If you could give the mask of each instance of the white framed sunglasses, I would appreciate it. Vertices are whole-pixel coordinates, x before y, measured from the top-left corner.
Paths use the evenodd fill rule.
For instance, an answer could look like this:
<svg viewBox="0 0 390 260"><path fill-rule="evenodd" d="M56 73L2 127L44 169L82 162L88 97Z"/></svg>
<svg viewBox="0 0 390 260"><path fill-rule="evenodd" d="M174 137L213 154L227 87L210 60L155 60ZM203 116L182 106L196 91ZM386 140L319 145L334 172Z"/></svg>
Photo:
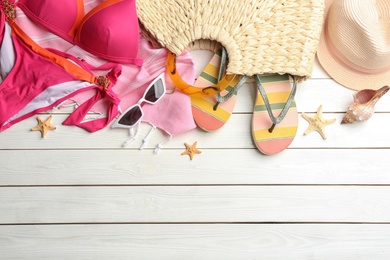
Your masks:
<svg viewBox="0 0 390 260"><path fill-rule="evenodd" d="M132 106L122 113L118 119L113 123L112 128L132 128L138 124L141 120L143 116L142 103L154 104L158 102L166 93L166 89L164 73L162 73L156 78L151 82L145 91L143 96L136 104Z"/></svg>

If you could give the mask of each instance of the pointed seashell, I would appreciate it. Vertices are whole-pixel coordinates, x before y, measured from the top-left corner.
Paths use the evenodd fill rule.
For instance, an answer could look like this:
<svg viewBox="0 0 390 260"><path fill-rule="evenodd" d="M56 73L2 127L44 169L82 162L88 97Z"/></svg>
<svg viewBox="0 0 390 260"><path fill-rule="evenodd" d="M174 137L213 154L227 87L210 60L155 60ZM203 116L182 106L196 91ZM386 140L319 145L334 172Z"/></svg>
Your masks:
<svg viewBox="0 0 390 260"><path fill-rule="evenodd" d="M363 121L367 120L374 114L375 110L375 105L380 98L390 89L387 85L377 90L369 89L365 89L357 92L354 96L354 102L349 106L347 111L341 123L341 124L345 124Z"/></svg>

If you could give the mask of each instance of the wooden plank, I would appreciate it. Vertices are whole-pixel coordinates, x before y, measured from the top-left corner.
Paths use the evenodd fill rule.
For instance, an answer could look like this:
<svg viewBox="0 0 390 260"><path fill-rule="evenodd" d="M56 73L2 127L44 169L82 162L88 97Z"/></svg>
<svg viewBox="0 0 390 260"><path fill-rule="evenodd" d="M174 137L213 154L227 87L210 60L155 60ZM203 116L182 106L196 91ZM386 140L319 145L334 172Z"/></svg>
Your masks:
<svg viewBox="0 0 390 260"><path fill-rule="evenodd" d="M58 128L50 132L42 139L39 132L29 131L30 127L36 124L35 119L29 118L10 129L0 134L0 149L54 149L58 148L65 149L121 149L123 142L128 139L128 129L115 129L107 128L92 134L76 127L61 126L61 122L65 119L66 115L56 115L52 121ZM346 125L339 125L344 115L327 113L323 117L327 119L337 118L335 123L324 128L328 138L324 141L317 132L304 136L304 132L308 126L308 122L299 115L299 123L297 135L290 148L390 148L390 137L388 130L390 119L390 113L376 113L368 122ZM162 147L169 148L182 149L184 142L191 143L198 141L199 148L227 149L254 148L251 131L251 114L234 114L224 127L217 131L211 133L196 129L187 132L176 136ZM158 143L168 140L161 131L155 129L149 137L145 147L153 150ZM150 130L150 125L142 124L137 139L128 147L137 149L141 146L142 140ZM315 114L307 114L312 117Z"/></svg>
<svg viewBox="0 0 390 260"><path fill-rule="evenodd" d="M180 155L184 148L180 150L163 149L158 155L153 154L151 150L140 151L136 150L18 150L0 151L0 186L16 185L158 185L215 184L341 184L367 184L390 185L390 170L390 150L362 149L353 150L349 149L318 149L288 150L276 156L263 157L254 149L205 149L191 161L188 156Z"/></svg>
<svg viewBox="0 0 390 260"><path fill-rule="evenodd" d="M390 186L384 186L154 186L144 187L113 186L90 187L82 186L78 187L9 187L0 189L0 224L30 223L145 223L154 222L158 223L217 222L297 222L301 223L310 222L346 222L353 223L370 222L377 223L390 222Z"/></svg>
<svg viewBox="0 0 390 260"><path fill-rule="evenodd" d="M352 102L353 104L353 96L356 92L356 91L348 89L339 84L331 79L309 79L298 84L295 100L299 112L315 112L320 105L323 105L323 112L344 113ZM252 83L246 83L238 92L236 105L234 109L234 113L251 113L253 109L253 105L255 101L255 96L256 86ZM385 94L378 102L375 106L375 112L390 112L390 94Z"/></svg>
<svg viewBox="0 0 390 260"><path fill-rule="evenodd" d="M312 225L87 225L21 226L0 226L0 254L3 259L84 259L319 259L390 259L390 225Z"/></svg>

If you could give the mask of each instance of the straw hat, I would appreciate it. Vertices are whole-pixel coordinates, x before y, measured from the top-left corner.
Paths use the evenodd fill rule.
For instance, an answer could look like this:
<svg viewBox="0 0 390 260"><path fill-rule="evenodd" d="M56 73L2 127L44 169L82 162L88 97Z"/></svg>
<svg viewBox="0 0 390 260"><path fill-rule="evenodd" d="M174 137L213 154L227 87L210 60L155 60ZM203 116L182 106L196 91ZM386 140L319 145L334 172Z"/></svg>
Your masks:
<svg viewBox="0 0 390 260"><path fill-rule="evenodd" d="M320 63L333 79L348 88L358 90L369 88L372 89L378 89L390 83L390 1L386 0L326 0L325 20L317 55Z"/></svg>
<svg viewBox="0 0 390 260"><path fill-rule="evenodd" d="M137 0L137 13L142 24L157 40L162 45L178 56L185 49L198 40L206 40L217 41L226 48L229 58L229 63L227 69L227 74L248 75L274 73L295 75L299 79L304 79L311 76L314 59L319 39L323 18L324 5L322 0L190 0Z"/></svg>

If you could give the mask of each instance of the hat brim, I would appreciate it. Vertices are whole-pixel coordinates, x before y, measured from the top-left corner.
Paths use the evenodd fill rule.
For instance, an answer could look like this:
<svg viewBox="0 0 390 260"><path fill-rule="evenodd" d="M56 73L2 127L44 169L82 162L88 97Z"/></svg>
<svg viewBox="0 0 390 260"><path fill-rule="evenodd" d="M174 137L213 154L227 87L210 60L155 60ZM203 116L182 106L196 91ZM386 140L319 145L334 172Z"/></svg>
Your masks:
<svg viewBox="0 0 390 260"><path fill-rule="evenodd" d="M356 71L348 67L337 59L333 54L331 50L326 41L324 28L327 24L326 21L330 7L335 0L325 0L325 18L317 51L317 55L319 62L324 69L335 81L348 88L353 90L372 89L378 89L384 86L390 84L390 71L382 73L368 74Z"/></svg>

